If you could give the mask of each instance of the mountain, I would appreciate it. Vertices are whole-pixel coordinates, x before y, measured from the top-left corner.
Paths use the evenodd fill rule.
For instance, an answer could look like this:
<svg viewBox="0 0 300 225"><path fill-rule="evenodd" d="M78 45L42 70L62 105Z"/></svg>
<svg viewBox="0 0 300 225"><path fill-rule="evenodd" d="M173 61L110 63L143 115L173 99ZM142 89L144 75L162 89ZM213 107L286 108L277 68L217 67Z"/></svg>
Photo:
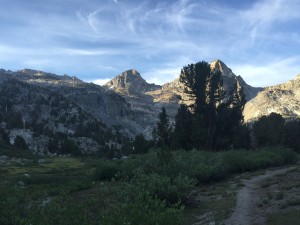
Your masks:
<svg viewBox="0 0 300 225"><path fill-rule="evenodd" d="M158 119L158 115L162 107L166 107L171 123L173 123L180 103L189 104L189 98L184 92L184 85L180 82L179 78L162 86L148 83L144 80L138 71L131 69L120 74L103 86L87 83L73 76L63 75L63 76L31 69L15 71L0 70L0 131L8 132L12 143L17 135L22 136L31 149L42 152L47 151L47 147L53 138L61 147L66 140L72 141L82 152L102 152L109 147L120 148L123 139L127 137L132 138L136 135L142 133L149 140L152 136L152 131ZM220 71L223 77L225 90L228 94L236 81L245 88L247 99L251 99L261 89L248 86L240 76L236 76L222 61L216 60L211 63L212 69ZM12 117L16 122L13 122Z"/></svg>
<svg viewBox="0 0 300 225"><path fill-rule="evenodd" d="M130 96L135 95L139 95L145 92L160 89L161 87L162 86L147 83L141 76L139 72L134 69L133 69L126 71L117 76L113 79L105 84L104 87L108 88L124 95L128 95Z"/></svg>
<svg viewBox="0 0 300 225"><path fill-rule="evenodd" d="M223 87L228 95L237 81L241 87L242 86L244 90L247 100L249 100L256 96L259 91L264 90L261 88L253 87L249 85L243 80L241 76L237 76L233 73L231 69L226 66L221 60L216 60L210 63L211 69L218 71L221 73L223 81ZM190 103L189 98L184 92L184 84L180 83L179 77L172 82L163 85L161 89L156 89L158 90L148 92L147 94L152 96L155 102L168 102L183 103L188 104Z"/></svg>
<svg viewBox="0 0 300 225"><path fill-rule="evenodd" d="M168 108L168 113L171 113L171 121L175 116L178 106L177 102L173 103L169 101L155 101L155 97L151 93L162 89L162 86L148 83L143 79L138 71L134 69L132 69L122 73L114 78L102 86L108 91L112 91L119 94L124 97L130 108L134 113L134 117L130 118L130 126L124 126L131 128L126 132L132 137L138 134L142 133L149 140L152 136L152 131L157 121L158 115L162 107ZM120 122L123 120L121 118Z"/></svg>
<svg viewBox="0 0 300 225"><path fill-rule="evenodd" d="M244 111L244 117L246 122L250 122L255 120L264 115L268 115L273 112L280 114L286 118L294 118L300 116L300 74L293 79L287 82L282 84L269 87L266 88L262 91L254 98L250 101L246 103Z"/></svg>
<svg viewBox="0 0 300 225"><path fill-rule="evenodd" d="M188 104L193 103L184 92L184 84L180 82L179 78L175 79L174 81L161 86L153 84L149 84L143 79L138 71L133 69L124 72L114 78L103 86L107 90L113 91L123 96L130 107L135 113L136 117L131 120L132 130L136 130L134 134L143 133L146 138L151 138L153 128L157 121L158 115L161 110L161 107L166 107L171 123L175 121L174 120L179 104L183 103ZM215 60L210 65L213 70L220 71L224 82L224 88L228 95L236 82L245 89L246 99L249 100L253 98L263 88L256 88L249 85L243 80L241 76L236 76L221 60Z"/></svg>
<svg viewBox="0 0 300 225"><path fill-rule="evenodd" d="M243 87L246 99L248 101L255 97L257 94L259 92L263 90L263 88L255 87L253 87L247 84L240 75L235 75L230 68L229 68L220 60L216 60L210 63L211 67L213 70L220 71L223 78L224 85L224 89L229 93L236 81L237 82L238 82L240 86L242 86Z"/></svg>
<svg viewBox="0 0 300 225"><path fill-rule="evenodd" d="M55 141L57 145L57 149L53 149L53 153L65 153L61 146L71 145L77 147L79 151L86 152L96 152L104 150L105 146L114 141L113 132L103 123L84 110L76 102L72 101L61 94L54 88L50 88L49 84L51 80L55 83L60 81L64 82L67 80L75 80L78 82L84 82L71 78L67 78L63 76L53 76L48 74L38 75L40 72L28 70L13 72L2 70L0 72L0 129L1 133L5 132L9 134L10 142L13 144L16 137L21 136L25 141L30 149L45 154L48 150L48 145L50 141ZM43 81L48 84L42 86ZM34 82L38 82L36 86Z"/></svg>
<svg viewBox="0 0 300 225"><path fill-rule="evenodd" d="M119 126L120 122L119 121L134 113L130 108L123 97L113 91L109 91L98 85L84 82L73 76L69 76L65 75L61 76L45 72L25 69L20 71L10 73L11 77L12 77L32 85L41 87L48 90L55 92L63 96L70 101L75 102L85 111L90 114L99 121L102 121L109 126ZM129 125L125 123L124 126L126 127Z"/></svg>

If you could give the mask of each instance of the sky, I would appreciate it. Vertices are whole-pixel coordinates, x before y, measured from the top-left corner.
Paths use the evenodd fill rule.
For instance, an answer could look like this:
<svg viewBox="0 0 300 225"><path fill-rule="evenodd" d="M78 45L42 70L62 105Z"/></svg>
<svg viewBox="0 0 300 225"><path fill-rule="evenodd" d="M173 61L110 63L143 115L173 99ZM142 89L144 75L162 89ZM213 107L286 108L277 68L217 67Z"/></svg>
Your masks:
<svg viewBox="0 0 300 225"><path fill-rule="evenodd" d="M285 82L293 78L300 72L300 0L159 0L22 0L0 0L0 68L13 71L27 68L60 74L66 74L77 77L85 81L102 84L124 71L131 69L137 69L148 83L161 84L172 81L179 76L180 70L183 66L200 61L210 62L216 59L220 59L237 75L241 75L247 83L253 86L268 86Z"/></svg>

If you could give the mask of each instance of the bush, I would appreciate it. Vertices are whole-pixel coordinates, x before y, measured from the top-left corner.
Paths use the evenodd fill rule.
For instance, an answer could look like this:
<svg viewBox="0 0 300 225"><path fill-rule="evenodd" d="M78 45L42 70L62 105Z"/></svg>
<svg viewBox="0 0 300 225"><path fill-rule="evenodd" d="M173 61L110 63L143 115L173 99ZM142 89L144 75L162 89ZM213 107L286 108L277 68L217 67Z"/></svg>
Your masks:
<svg viewBox="0 0 300 225"><path fill-rule="evenodd" d="M106 211L102 212L101 222L106 225L121 225L125 224L136 225L154 225L152 224L161 225L179 225L183 223L182 216L183 208L177 204L173 205L167 205L165 201L163 201L156 197L151 196L150 194L142 190L138 189L133 186L129 186L122 194L126 196L130 195L133 197L129 200L118 204L113 207L112 208L110 204L107 208Z"/></svg>
<svg viewBox="0 0 300 225"><path fill-rule="evenodd" d="M162 200L167 202L169 204L173 204L184 201L184 198L188 192L195 184L194 180L184 175L180 174L175 178L173 180L169 177L164 175L154 174L146 175L141 172L138 172L132 181L132 184L136 186L140 190L145 190L152 196L157 197Z"/></svg>
<svg viewBox="0 0 300 225"><path fill-rule="evenodd" d="M173 180L180 174L189 178L190 179L196 179L200 183L212 182L223 179L234 173L238 173L247 171L251 171L272 166L279 166L288 163L296 162L296 153L289 149L279 147L277 148L266 148L255 151L249 150L233 150L221 152L216 152L198 151L194 150L188 151L181 150L175 151L169 153L167 163L160 163L162 162L160 153L153 152L143 155L138 155L131 159L123 163L120 167L120 173L124 177L130 178L134 177L135 171L139 170L144 174L158 174L168 177Z"/></svg>
<svg viewBox="0 0 300 225"><path fill-rule="evenodd" d="M23 137L22 137L18 135L17 135L14 141L14 146L17 148L26 150L27 148L28 150L28 147Z"/></svg>
<svg viewBox="0 0 300 225"><path fill-rule="evenodd" d="M94 174L94 178L97 180L105 180L110 181L113 177L114 179L119 171L119 165L117 162L113 161L105 160L107 161L102 160L104 161L100 161L100 163L96 166Z"/></svg>

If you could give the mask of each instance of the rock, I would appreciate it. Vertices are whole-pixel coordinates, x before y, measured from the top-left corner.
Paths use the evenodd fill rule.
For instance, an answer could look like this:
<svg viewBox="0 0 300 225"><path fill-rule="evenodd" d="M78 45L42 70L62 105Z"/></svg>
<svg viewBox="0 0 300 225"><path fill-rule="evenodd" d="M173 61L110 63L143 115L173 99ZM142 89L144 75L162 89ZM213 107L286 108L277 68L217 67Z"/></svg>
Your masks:
<svg viewBox="0 0 300 225"><path fill-rule="evenodd" d="M37 162L40 164L48 163L47 162L47 160L43 159L39 159Z"/></svg>
<svg viewBox="0 0 300 225"><path fill-rule="evenodd" d="M147 83L136 70L128 70L117 76L103 86L105 88L109 91L113 91L122 95L130 106L131 112L128 112L119 118L119 122L122 126L127 128L126 131L133 137L141 132L149 140L152 136L152 131L157 122L158 116L162 107L165 107L169 116L171 124L173 123L179 104L184 103L189 105L193 103L184 92L184 84L182 84L178 78L173 81L162 86ZM250 86L243 80L241 76L236 76L221 60L211 61L211 69L221 72L224 82L224 88L228 94L237 81L244 89L247 101L251 99L263 88L255 88Z"/></svg>
<svg viewBox="0 0 300 225"><path fill-rule="evenodd" d="M246 122L251 122L256 120L260 117L264 115L268 115L272 113L272 112L280 114L285 118L295 118L300 116L300 81L299 74L296 78L285 83L265 88L265 90L261 91L257 96L250 101L246 103L243 114L244 114L244 118Z"/></svg>
<svg viewBox="0 0 300 225"><path fill-rule="evenodd" d="M0 157L0 161L5 162L9 160L10 158L9 157L5 155L1 155Z"/></svg>
<svg viewBox="0 0 300 225"><path fill-rule="evenodd" d="M51 202L53 198L51 197L47 197L49 198L44 199L41 204L42 207L43 205L43 207L48 205L50 202L51 204Z"/></svg>
<svg viewBox="0 0 300 225"><path fill-rule="evenodd" d="M24 187L24 182L22 181L18 181L17 184L17 186L22 187L20 188Z"/></svg>
<svg viewBox="0 0 300 225"><path fill-rule="evenodd" d="M130 158L127 156L122 156L121 158L122 160L126 160Z"/></svg>

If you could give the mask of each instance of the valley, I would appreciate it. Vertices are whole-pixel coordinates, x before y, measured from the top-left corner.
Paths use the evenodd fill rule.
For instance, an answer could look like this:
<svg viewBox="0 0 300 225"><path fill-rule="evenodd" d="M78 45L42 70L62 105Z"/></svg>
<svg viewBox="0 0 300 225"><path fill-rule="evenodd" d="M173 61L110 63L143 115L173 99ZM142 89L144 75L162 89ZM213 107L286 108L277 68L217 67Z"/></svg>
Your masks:
<svg viewBox="0 0 300 225"><path fill-rule="evenodd" d="M171 163L157 163L158 155L151 153L117 161L112 160L108 161L94 157L44 157L2 146L0 150L0 209L1 215L0 224L78 224L122 224L128 222L134 225L155 223L162 224L196 225L209 224L245 224L245 219L250 224L254 224L254 218L264 219L256 224L276 225L288 220L291 225L299 224L298 220L300 193L299 179L300 173L299 164L282 166L282 163L295 163L295 155L287 150L261 150L262 154L258 152L249 153L249 158L259 158L260 164L239 164L239 162L248 159L241 156L242 151L219 154L216 158L212 155L204 153L200 155L195 152L174 152ZM192 168L196 168L196 163L207 168L203 170L200 166L195 172L186 170L188 164ZM286 160L280 162L270 155L271 151L281 155L280 158ZM241 205L247 203L252 204L250 211ZM169 183L168 177L175 176L175 183ZM264 169L265 166L276 166L281 163L281 167ZM217 160L219 156L223 158L228 164ZM226 173L223 168L231 168L230 173ZM246 215L242 218L243 223L238 222L241 215ZM251 195L245 200L246 192ZM234 156L238 161L231 161ZM211 158L211 165L206 161ZM176 174L172 173L176 167ZM206 173L211 170L211 174ZM180 199L180 203L175 203ZM240 171L251 170L248 172Z"/></svg>

